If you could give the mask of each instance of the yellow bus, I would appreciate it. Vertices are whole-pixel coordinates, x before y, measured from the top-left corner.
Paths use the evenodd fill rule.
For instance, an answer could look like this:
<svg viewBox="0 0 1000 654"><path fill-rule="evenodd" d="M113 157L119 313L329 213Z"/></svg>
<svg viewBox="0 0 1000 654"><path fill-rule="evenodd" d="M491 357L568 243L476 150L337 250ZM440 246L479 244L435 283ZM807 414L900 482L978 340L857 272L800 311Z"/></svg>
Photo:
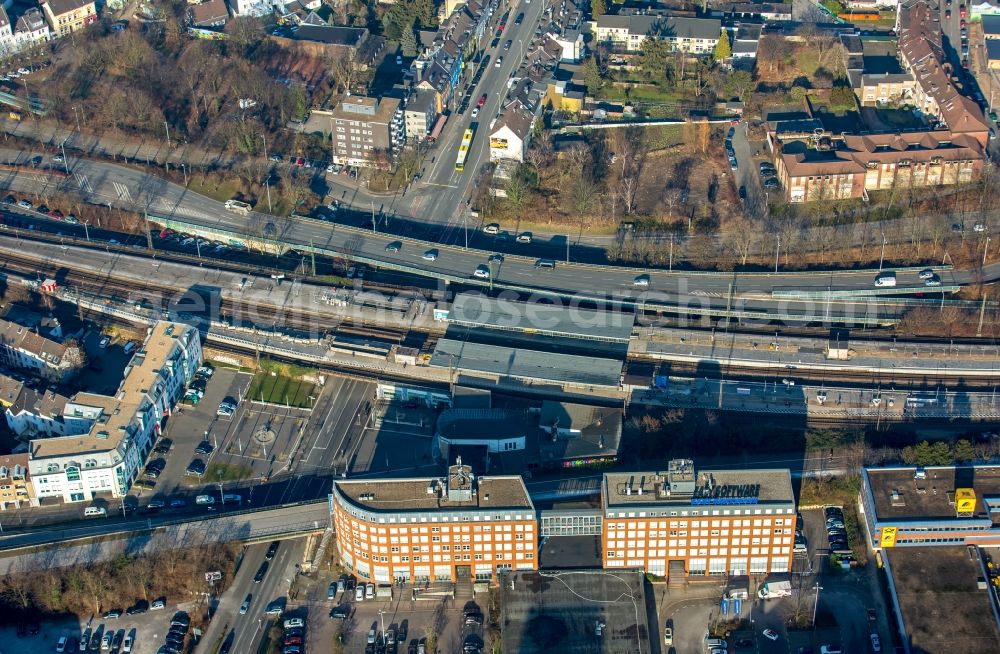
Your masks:
<svg viewBox="0 0 1000 654"><path fill-rule="evenodd" d="M458 153L455 169L456 171L460 172L464 170L465 161L468 155L473 136L473 130L470 128L465 130Z"/></svg>

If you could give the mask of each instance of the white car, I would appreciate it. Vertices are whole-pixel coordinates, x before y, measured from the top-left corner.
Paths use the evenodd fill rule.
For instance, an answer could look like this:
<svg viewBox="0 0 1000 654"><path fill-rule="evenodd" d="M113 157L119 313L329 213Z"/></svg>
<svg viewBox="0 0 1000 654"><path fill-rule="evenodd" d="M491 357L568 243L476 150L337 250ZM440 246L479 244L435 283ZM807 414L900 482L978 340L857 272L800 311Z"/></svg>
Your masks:
<svg viewBox="0 0 1000 654"><path fill-rule="evenodd" d="M150 608L151 611L156 610L161 610L165 608L165 601L162 599L157 599L151 603Z"/></svg>
<svg viewBox="0 0 1000 654"><path fill-rule="evenodd" d="M642 287L648 287L650 283L650 279L649 275L644 274L638 276L634 278L633 282L633 286Z"/></svg>
<svg viewBox="0 0 1000 654"><path fill-rule="evenodd" d="M503 61L503 57L501 56L499 57L498 57L495 63L495 67L499 68L500 67L501 67Z"/></svg>
<svg viewBox="0 0 1000 654"><path fill-rule="evenodd" d="M133 648L135 643L135 629L131 629L125 637L122 644L122 654L131 654Z"/></svg>
<svg viewBox="0 0 1000 654"><path fill-rule="evenodd" d="M919 273L919 279L923 280L932 279L935 277L935 273L932 268L928 268L923 270Z"/></svg>
<svg viewBox="0 0 1000 654"><path fill-rule="evenodd" d="M422 259L429 261L435 261L438 256L438 252L435 248L427 251L422 255Z"/></svg>
<svg viewBox="0 0 1000 654"><path fill-rule="evenodd" d="M355 589L355 601L364 601L364 587L362 584L358 584Z"/></svg>
<svg viewBox="0 0 1000 654"><path fill-rule="evenodd" d="M20 67L17 71L19 75L29 75L31 72L28 68L22 67Z"/></svg>
<svg viewBox="0 0 1000 654"><path fill-rule="evenodd" d="M55 651L58 652L65 652L68 640L67 636L63 636L58 639Z"/></svg>
<svg viewBox="0 0 1000 654"><path fill-rule="evenodd" d="M99 343L99 347L103 349L107 347L110 343L111 339L107 336L105 336L100 339Z"/></svg>
<svg viewBox="0 0 1000 654"><path fill-rule="evenodd" d="M490 273L489 268L485 265L479 265L474 272L473 276L480 279L490 279Z"/></svg>
<svg viewBox="0 0 1000 654"><path fill-rule="evenodd" d="M976 223L972 229L976 232L981 233L986 231L986 227L984 224L980 223Z"/></svg>
<svg viewBox="0 0 1000 654"><path fill-rule="evenodd" d="M479 113L479 109L480 108L476 107L472 109L471 117L474 118L478 117Z"/></svg>

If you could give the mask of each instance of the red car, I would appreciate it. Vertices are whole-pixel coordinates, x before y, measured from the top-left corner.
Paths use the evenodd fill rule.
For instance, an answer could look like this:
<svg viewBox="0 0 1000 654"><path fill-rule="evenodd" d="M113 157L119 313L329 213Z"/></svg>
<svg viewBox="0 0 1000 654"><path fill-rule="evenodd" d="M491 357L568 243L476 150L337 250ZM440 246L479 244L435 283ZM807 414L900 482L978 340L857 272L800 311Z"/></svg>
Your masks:
<svg viewBox="0 0 1000 654"><path fill-rule="evenodd" d="M304 158L300 157L296 159L295 165L299 167L303 167L305 163L305 162Z"/></svg>
<svg viewBox="0 0 1000 654"><path fill-rule="evenodd" d="M963 19L961 19L960 22L960 28L966 28L966 21Z"/></svg>
<svg viewBox="0 0 1000 654"><path fill-rule="evenodd" d="M59 209L54 209L49 212L49 217L56 220L63 220L63 214Z"/></svg>
<svg viewBox="0 0 1000 654"><path fill-rule="evenodd" d="M290 636L285 639L284 644L285 646L294 645L300 645L304 642L301 636Z"/></svg>
<svg viewBox="0 0 1000 654"><path fill-rule="evenodd" d="M483 107L485 103L487 98L487 94L485 92L480 98L477 105L480 109L481 108Z"/></svg>
<svg viewBox="0 0 1000 654"><path fill-rule="evenodd" d="M960 8L960 17L962 18L966 18L967 14L965 5L963 4L964 5L960 5L959 10Z"/></svg>

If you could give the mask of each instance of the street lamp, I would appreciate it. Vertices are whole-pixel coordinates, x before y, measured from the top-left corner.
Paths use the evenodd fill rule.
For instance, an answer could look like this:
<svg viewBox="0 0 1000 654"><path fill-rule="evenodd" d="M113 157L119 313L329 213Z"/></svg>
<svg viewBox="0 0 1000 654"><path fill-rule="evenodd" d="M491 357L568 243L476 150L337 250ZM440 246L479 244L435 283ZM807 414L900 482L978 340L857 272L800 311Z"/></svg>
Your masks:
<svg viewBox="0 0 1000 654"><path fill-rule="evenodd" d="M815 628L816 617L818 608L818 597L819 591L823 589L818 582L814 585L813 590L815 591L814 608L812 619L812 627Z"/></svg>
<svg viewBox="0 0 1000 654"><path fill-rule="evenodd" d="M885 248L887 240L883 230L882 233L882 242L879 267L879 272L881 272L883 268L884 256Z"/></svg>
<svg viewBox="0 0 1000 654"><path fill-rule="evenodd" d="M988 248L991 238L990 236L987 236L985 241L983 259L982 265L985 266L987 258Z"/></svg>
<svg viewBox="0 0 1000 654"><path fill-rule="evenodd" d="M775 265L775 273L779 272L778 271L779 259L780 245L780 235L776 237L776 242Z"/></svg>

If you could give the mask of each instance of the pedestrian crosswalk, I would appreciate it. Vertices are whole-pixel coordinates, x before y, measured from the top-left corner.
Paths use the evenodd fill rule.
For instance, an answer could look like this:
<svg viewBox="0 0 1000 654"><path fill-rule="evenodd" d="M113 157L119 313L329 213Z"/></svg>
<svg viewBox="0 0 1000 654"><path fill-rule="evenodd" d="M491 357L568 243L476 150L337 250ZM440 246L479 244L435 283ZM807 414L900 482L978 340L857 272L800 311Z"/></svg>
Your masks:
<svg viewBox="0 0 1000 654"><path fill-rule="evenodd" d="M87 175L79 174L73 174L79 189L89 194L94 192L88 178Z"/></svg>
<svg viewBox="0 0 1000 654"><path fill-rule="evenodd" d="M121 201L130 202L132 201L131 193L126 185L119 182L112 182L113 186L114 186L117 198Z"/></svg>

